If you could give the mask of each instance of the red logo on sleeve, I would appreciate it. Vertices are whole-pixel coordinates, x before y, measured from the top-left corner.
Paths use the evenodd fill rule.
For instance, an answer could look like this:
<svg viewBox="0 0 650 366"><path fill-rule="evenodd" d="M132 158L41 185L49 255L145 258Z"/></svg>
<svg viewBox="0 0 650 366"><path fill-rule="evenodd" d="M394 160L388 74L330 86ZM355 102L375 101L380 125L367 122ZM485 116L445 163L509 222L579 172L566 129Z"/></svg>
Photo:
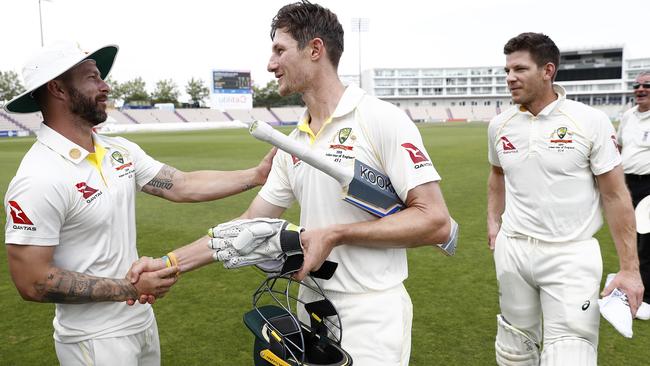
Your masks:
<svg viewBox="0 0 650 366"><path fill-rule="evenodd" d="M16 201L9 201L10 213L12 217L14 224L29 225L34 225L32 221L28 217Z"/></svg>
<svg viewBox="0 0 650 366"><path fill-rule="evenodd" d="M506 136L502 136L500 139L502 143L503 150L505 151L509 151L516 150L516 147L510 142Z"/></svg>
<svg viewBox="0 0 650 366"><path fill-rule="evenodd" d="M82 193L84 199L87 199L97 192L97 189L95 189L89 186L84 182L76 183L76 187L79 192Z"/></svg>
<svg viewBox="0 0 650 366"><path fill-rule="evenodd" d="M424 162L429 160L419 148L410 143L405 143L400 145L405 148L405 150L409 153L410 157L414 164Z"/></svg>

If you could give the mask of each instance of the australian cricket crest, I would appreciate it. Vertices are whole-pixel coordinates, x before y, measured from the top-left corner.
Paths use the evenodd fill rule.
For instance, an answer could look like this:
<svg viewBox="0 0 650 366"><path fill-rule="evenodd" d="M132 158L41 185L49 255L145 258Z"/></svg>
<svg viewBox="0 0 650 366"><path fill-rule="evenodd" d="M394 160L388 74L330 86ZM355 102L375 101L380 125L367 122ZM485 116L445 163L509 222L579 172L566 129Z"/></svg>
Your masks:
<svg viewBox="0 0 650 366"><path fill-rule="evenodd" d="M338 140L340 144L346 143L345 142L351 134L352 128L344 128L338 131Z"/></svg>
<svg viewBox="0 0 650 366"><path fill-rule="evenodd" d="M110 154L111 158L110 161L112 166L114 170L118 172L118 177L123 177L127 176L132 179L134 171L135 172L133 164L129 151L121 146L114 145L110 148L113 150Z"/></svg>
<svg viewBox="0 0 650 366"><path fill-rule="evenodd" d="M111 155L112 159L113 159L119 163L122 164L124 164L124 159L120 151L114 151Z"/></svg>
<svg viewBox="0 0 650 366"><path fill-rule="evenodd" d="M573 132L569 131L567 127L563 126L554 130L551 134L549 141L549 149L555 151L562 152L566 150L570 150L574 149L573 142Z"/></svg>

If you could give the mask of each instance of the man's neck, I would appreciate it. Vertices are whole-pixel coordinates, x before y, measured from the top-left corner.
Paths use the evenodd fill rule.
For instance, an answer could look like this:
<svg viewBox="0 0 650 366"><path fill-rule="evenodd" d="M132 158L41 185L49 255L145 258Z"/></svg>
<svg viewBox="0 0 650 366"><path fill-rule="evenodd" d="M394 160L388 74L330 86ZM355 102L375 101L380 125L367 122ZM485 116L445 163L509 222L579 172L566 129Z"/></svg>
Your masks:
<svg viewBox="0 0 650 366"><path fill-rule="evenodd" d="M554 91L552 87L545 91L541 96L536 99L529 105L524 105L529 112L535 116L537 116L542 110L555 101L559 98L558 94Z"/></svg>
<svg viewBox="0 0 650 366"><path fill-rule="evenodd" d="M61 115L43 113L45 122L49 127L76 144L83 148L90 153L94 152L94 146L92 136L92 126L86 121L75 115Z"/></svg>
<svg viewBox="0 0 650 366"><path fill-rule="evenodd" d="M310 118L310 128L314 134L317 134L327 120L334 112L339 102L345 91L345 86L341 83L339 79L335 77L320 82L314 83L315 87L303 93L303 101L305 102Z"/></svg>

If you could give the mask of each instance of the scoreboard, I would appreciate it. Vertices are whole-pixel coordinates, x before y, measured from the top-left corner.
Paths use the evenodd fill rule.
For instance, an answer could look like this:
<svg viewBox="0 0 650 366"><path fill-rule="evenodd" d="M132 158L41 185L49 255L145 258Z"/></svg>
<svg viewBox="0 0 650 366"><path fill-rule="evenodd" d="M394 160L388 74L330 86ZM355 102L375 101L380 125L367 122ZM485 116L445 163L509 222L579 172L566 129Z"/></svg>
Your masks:
<svg viewBox="0 0 650 366"><path fill-rule="evenodd" d="M213 70L212 74L213 88L213 93L251 93L251 76L250 71L241 71L219 70Z"/></svg>
<svg viewBox="0 0 650 366"><path fill-rule="evenodd" d="M211 107L221 110L234 109L240 109L251 110L253 104L252 100L253 93L252 86L251 71L216 69L212 69L212 73L211 77L212 83L212 92L210 98Z"/></svg>

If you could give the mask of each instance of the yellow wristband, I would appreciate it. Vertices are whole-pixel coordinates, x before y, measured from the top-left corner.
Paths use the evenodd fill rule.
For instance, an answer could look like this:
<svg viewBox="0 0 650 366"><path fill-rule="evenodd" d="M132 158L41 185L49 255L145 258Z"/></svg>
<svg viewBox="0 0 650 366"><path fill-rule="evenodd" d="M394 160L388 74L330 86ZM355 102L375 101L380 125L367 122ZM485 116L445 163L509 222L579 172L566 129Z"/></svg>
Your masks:
<svg viewBox="0 0 650 366"><path fill-rule="evenodd" d="M169 252L167 255L170 261L172 266L178 266L178 261L177 257L174 252Z"/></svg>
<svg viewBox="0 0 650 366"><path fill-rule="evenodd" d="M172 252L169 252L167 255L168 259L169 258L171 265L172 266L178 267L178 272L176 272L176 274L177 278L180 274L180 268L176 254Z"/></svg>

